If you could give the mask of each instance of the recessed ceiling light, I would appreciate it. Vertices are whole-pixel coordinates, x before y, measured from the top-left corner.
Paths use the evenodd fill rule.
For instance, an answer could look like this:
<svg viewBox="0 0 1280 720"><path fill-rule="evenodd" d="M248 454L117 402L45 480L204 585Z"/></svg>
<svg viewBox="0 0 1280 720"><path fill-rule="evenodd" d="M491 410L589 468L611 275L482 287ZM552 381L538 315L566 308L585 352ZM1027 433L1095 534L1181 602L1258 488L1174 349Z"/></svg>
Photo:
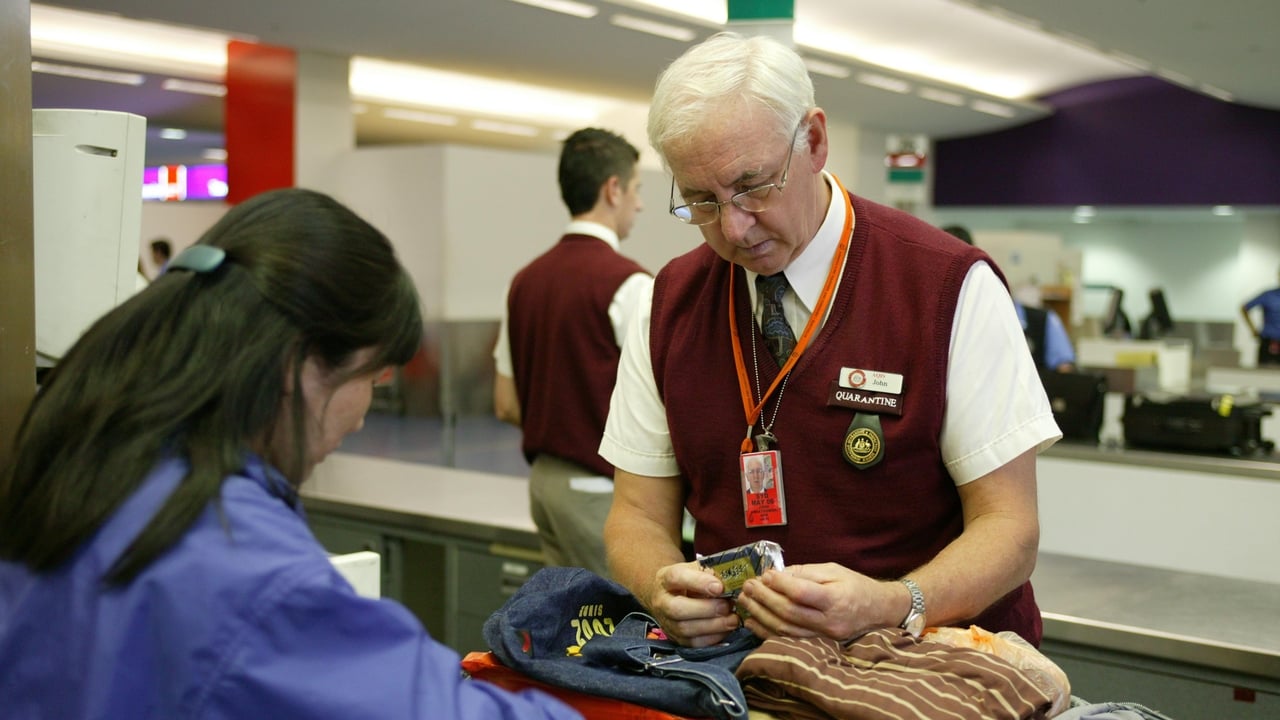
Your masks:
<svg viewBox="0 0 1280 720"><path fill-rule="evenodd" d="M1234 95L1227 91L1208 84L1201 84L1198 89L1205 94L1225 102L1234 102Z"/></svg>
<svg viewBox="0 0 1280 720"><path fill-rule="evenodd" d="M995 116L1010 118L1016 114L1013 108L999 103L985 100L974 100L971 104L972 109L976 111Z"/></svg>
<svg viewBox="0 0 1280 720"><path fill-rule="evenodd" d="M82 79L134 86L141 86L145 81L145 76L138 73L111 71L94 68L79 67L41 61L32 61L31 66L32 72Z"/></svg>
<svg viewBox="0 0 1280 720"><path fill-rule="evenodd" d="M168 78L161 83L164 90L216 97L226 97L226 88L224 84L184 80L173 78Z"/></svg>
<svg viewBox="0 0 1280 720"><path fill-rule="evenodd" d="M185 130L178 128L164 128L159 131L158 136L163 139L170 140L182 140L187 137L187 133Z"/></svg>
<svg viewBox="0 0 1280 720"><path fill-rule="evenodd" d="M455 116L411 109L393 107L384 109L382 113L385 118L444 126L456 126L460 120Z"/></svg>
<svg viewBox="0 0 1280 720"><path fill-rule="evenodd" d="M815 73L839 79L849 78L851 70L846 66L821 60L805 57L804 62L809 71Z"/></svg>
<svg viewBox="0 0 1280 720"><path fill-rule="evenodd" d="M862 84L900 94L904 94L911 91L912 85L907 81L874 73L863 72L856 76L856 81Z"/></svg>
<svg viewBox="0 0 1280 720"><path fill-rule="evenodd" d="M202 155L203 159L222 162L226 160L228 156L227 152L225 148L208 148L203 151Z"/></svg>
<svg viewBox="0 0 1280 720"><path fill-rule="evenodd" d="M1233 207L1229 205L1220 205L1212 207L1212 214L1216 216L1231 216L1235 214L1235 211Z"/></svg>
<svg viewBox="0 0 1280 720"><path fill-rule="evenodd" d="M625 14L614 14L609 21L616 26L683 42L688 42L694 39L698 34L690 28L659 22Z"/></svg>
<svg viewBox="0 0 1280 720"><path fill-rule="evenodd" d="M1154 66L1150 62L1129 54L1113 50L1108 54L1117 60L1145 73L1150 72Z"/></svg>
<svg viewBox="0 0 1280 720"><path fill-rule="evenodd" d="M1190 77L1182 73L1164 68L1160 68L1156 70L1156 75L1161 78L1173 83L1184 86L1194 86L1194 81Z"/></svg>
<svg viewBox="0 0 1280 720"><path fill-rule="evenodd" d="M923 87L919 89L917 94L924 99L956 107L963 107L965 103L965 98L960 93L927 87Z"/></svg>
<svg viewBox="0 0 1280 720"><path fill-rule="evenodd" d="M471 128L478 130L524 137L534 137L538 135L538 129L530 126L514 123L504 122L482 119L478 119L471 122Z"/></svg>
<svg viewBox="0 0 1280 720"><path fill-rule="evenodd" d="M595 17L599 11L597 7L584 3L571 0L511 0L515 2L526 5L586 19Z"/></svg>

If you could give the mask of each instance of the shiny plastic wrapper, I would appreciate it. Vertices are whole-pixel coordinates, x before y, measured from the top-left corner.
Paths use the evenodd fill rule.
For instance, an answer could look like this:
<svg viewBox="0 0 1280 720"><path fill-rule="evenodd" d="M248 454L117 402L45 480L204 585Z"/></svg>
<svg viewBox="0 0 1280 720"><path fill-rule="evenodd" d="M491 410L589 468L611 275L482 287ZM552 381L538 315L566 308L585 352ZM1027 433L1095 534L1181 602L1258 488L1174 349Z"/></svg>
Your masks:
<svg viewBox="0 0 1280 720"><path fill-rule="evenodd" d="M710 569L721 579L725 589L722 597L732 598L737 596L745 582L749 579L760 575L770 569L784 570L781 545L771 541L758 541L709 555L698 555L698 561L702 566Z"/></svg>

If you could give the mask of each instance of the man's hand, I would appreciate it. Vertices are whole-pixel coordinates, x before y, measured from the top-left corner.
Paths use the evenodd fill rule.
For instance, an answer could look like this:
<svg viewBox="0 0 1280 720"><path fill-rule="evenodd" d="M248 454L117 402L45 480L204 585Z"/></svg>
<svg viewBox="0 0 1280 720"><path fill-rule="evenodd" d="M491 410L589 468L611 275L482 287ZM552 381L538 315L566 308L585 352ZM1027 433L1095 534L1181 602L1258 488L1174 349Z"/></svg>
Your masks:
<svg viewBox="0 0 1280 720"><path fill-rule="evenodd" d="M747 614L745 625L759 636L766 638L775 636L808 637L820 636L842 641L861 635L870 630L896 624L899 610L905 618L910 603L907 590L898 583L878 581L834 563L794 565L784 570L768 570L763 576L746 581L738 600L739 609Z"/></svg>
<svg viewBox="0 0 1280 720"><path fill-rule="evenodd" d="M657 571L651 597L647 598L646 605L670 638L682 645L693 647L705 647L720 642L741 623L734 612L731 600L719 597L723 590L723 584L713 573L694 562L686 562L662 567Z"/></svg>

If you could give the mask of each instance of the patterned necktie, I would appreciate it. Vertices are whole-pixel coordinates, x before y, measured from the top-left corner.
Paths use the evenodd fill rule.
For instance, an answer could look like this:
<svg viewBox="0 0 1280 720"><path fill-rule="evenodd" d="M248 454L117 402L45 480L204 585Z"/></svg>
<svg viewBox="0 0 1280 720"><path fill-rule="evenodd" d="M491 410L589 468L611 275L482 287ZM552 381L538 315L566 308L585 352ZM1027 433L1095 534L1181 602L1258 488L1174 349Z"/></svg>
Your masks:
<svg viewBox="0 0 1280 720"><path fill-rule="evenodd" d="M784 316L782 299L789 285L783 272L770 276L758 275L756 279L757 290L762 306L761 328L766 341L766 345L780 367L784 366L789 356L796 345L796 339L792 329Z"/></svg>

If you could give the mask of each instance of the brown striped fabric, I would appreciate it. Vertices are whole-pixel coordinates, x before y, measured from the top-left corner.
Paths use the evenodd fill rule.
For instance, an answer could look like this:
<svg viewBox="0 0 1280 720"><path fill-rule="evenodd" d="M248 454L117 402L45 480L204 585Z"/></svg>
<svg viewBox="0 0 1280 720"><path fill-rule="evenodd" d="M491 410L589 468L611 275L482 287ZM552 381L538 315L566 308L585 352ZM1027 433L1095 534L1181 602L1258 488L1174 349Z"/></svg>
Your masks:
<svg viewBox="0 0 1280 720"><path fill-rule="evenodd" d="M903 630L886 628L869 633L844 647L835 641L817 638L771 638L746 657L736 672L745 692L750 707L787 720L849 719L854 720L906 720L1044 718L1053 700L1026 674L1004 659L970 648L960 648L926 639L916 640Z"/></svg>

